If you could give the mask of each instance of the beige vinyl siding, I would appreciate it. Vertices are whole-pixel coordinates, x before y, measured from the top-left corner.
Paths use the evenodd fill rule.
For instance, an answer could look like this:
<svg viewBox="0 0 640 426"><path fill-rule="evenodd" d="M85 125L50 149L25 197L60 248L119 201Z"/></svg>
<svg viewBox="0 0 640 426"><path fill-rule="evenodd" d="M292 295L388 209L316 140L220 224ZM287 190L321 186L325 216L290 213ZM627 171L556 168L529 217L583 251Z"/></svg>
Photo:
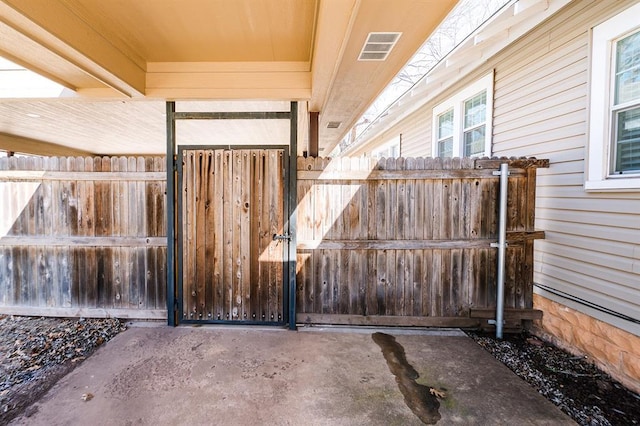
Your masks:
<svg viewBox="0 0 640 426"><path fill-rule="evenodd" d="M539 170L537 197L536 227L546 231L546 240L536 242L534 281L640 320L640 193L585 192L583 187L588 124L589 29L636 1L576 1L491 60L489 65L495 67L493 151L496 155L518 156L523 155L550 159L551 168ZM640 325L592 310L584 310L600 319L640 336ZM567 303L563 298L555 298L559 303Z"/></svg>
<svg viewBox="0 0 640 426"><path fill-rule="evenodd" d="M409 117L408 124L403 130L403 142L401 148L401 155L404 157L431 157L432 124L431 119L431 109L424 106L420 108Z"/></svg>
<svg viewBox="0 0 640 426"><path fill-rule="evenodd" d="M535 242L535 282L569 294L621 314L640 319L640 192L585 192L583 188L588 124L589 41L591 28L638 1L576 0L545 22L489 60L482 66L438 96L394 128L402 128L403 140L401 151L403 156L431 156L431 127L433 107L473 82L493 68L495 72L493 123L493 156L533 156L550 159L551 168L538 170L536 227L546 231L546 239ZM640 336L640 326L543 291L545 296Z"/></svg>
<svg viewBox="0 0 640 426"><path fill-rule="evenodd" d="M428 157L431 153L431 124L430 119L424 119L431 116L431 108L421 107L416 111L362 146L349 153L350 156L359 156L364 154L368 154L374 149L401 135L402 135L401 150L400 155L403 157Z"/></svg>

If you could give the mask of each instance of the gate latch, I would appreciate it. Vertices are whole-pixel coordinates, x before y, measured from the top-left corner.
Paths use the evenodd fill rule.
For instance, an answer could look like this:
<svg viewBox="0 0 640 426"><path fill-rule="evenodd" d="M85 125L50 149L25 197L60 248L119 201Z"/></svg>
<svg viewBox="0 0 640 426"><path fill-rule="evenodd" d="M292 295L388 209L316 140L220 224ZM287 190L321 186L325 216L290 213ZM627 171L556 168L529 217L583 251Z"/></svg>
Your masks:
<svg viewBox="0 0 640 426"><path fill-rule="evenodd" d="M282 241L284 240L289 241L291 238L289 234L287 233L283 234L274 234L272 238L273 241Z"/></svg>

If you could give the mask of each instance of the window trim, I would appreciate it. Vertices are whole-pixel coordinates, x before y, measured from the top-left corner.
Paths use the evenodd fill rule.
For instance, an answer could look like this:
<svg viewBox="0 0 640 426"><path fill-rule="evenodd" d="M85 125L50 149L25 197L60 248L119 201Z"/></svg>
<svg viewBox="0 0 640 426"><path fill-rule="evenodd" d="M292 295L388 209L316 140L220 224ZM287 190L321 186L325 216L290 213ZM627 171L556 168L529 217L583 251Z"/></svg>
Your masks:
<svg viewBox="0 0 640 426"><path fill-rule="evenodd" d="M464 149L464 113L463 115L464 102L477 95L484 90L486 91L486 110L485 133L485 148L483 152L474 155L473 157L490 157L492 152L492 143L493 93L494 73L492 69L491 72L485 75L444 101L434 107L432 113L432 141L431 152L433 157L438 157L438 116L444 113L450 109L453 109L454 120L453 139L453 148L452 157L461 157Z"/></svg>
<svg viewBox="0 0 640 426"><path fill-rule="evenodd" d="M640 4L636 4L619 13L606 21L593 27L591 33L590 71L589 94L589 116L584 189L588 191L634 191L640 189L640 173L626 174L612 174L613 146L614 138L613 134L614 128L612 97L615 83L612 73L612 69L614 50L614 42L640 29L637 18L640 13Z"/></svg>

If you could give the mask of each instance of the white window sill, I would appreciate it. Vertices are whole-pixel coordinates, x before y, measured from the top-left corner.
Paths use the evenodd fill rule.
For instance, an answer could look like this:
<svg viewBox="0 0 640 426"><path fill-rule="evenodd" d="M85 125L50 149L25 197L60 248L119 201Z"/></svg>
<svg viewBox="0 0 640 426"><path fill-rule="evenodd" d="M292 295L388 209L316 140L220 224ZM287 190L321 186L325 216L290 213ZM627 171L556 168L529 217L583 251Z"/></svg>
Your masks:
<svg viewBox="0 0 640 426"><path fill-rule="evenodd" d="M586 192L603 192L607 191L630 192L640 191L640 176L633 178L614 178L603 180L591 180L585 181L584 188Z"/></svg>

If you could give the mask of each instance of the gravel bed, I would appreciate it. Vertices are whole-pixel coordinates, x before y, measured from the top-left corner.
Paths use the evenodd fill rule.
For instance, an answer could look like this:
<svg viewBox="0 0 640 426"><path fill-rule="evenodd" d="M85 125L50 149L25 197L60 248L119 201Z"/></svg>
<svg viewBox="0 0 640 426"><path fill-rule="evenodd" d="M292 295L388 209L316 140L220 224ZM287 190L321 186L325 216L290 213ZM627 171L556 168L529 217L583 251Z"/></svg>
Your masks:
<svg viewBox="0 0 640 426"><path fill-rule="evenodd" d="M575 356L526 333L505 336L501 341L489 334L471 332L467 334L496 358L581 425L595 426L606 425L640 425L640 395L631 391L589 362L586 357Z"/></svg>
<svg viewBox="0 0 640 426"><path fill-rule="evenodd" d="M98 347L126 328L118 319L71 319L24 317L0 315L0 425L5 424L30 406L45 393L62 377L69 372Z"/></svg>

